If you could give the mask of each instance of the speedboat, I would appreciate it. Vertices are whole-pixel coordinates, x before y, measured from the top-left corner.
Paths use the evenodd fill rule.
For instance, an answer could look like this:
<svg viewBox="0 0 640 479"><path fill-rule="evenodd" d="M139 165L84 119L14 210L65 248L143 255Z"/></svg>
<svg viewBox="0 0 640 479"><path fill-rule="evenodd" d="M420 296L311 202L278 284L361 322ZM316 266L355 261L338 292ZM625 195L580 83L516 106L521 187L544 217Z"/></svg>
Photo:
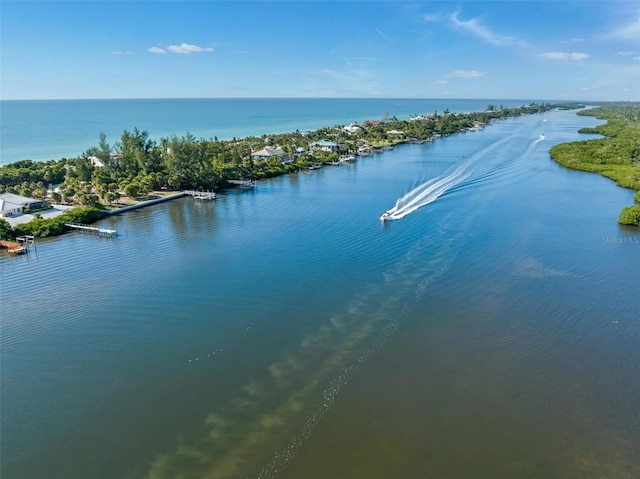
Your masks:
<svg viewBox="0 0 640 479"><path fill-rule="evenodd" d="M386 211L380 216L380 220L384 222L386 222L389 218L390 220L391 213L392 215L391 211Z"/></svg>

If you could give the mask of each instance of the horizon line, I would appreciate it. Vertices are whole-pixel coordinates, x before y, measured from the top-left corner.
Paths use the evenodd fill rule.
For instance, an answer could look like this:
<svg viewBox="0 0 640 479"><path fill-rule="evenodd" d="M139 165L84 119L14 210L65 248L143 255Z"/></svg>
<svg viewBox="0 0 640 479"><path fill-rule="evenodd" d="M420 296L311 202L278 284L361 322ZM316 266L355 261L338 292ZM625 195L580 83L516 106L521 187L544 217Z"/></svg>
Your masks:
<svg viewBox="0 0 640 479"><path fill-rule="evenodd" d="M20 98L4 99L0 98L1 102L22 101L117 101L140 100L435 100L439 101L472 100L509 101L533 101L556 102L573 102L580 103L593 102L616 103L631 103L640 102L640 100L605 100L555 99L525 98L502 98L480 97L449 97L445 98L437 97L397 97L395 96L385 97L288 97L283 97L114 97L92 98Z"/></svg>

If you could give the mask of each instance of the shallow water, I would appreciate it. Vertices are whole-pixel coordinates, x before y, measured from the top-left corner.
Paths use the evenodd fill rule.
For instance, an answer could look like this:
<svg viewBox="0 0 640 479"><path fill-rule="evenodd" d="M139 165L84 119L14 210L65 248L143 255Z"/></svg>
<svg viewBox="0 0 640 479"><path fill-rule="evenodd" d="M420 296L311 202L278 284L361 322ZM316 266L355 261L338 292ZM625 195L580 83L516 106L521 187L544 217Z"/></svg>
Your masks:
<svg viewBox="0 0 640 479"><path fill-rule="evenodd" d="M109 219L122 235L113 240L73 234L40 242L29 258L0 257L2 276L2 476L7 478L220 477L488 477L631 477L640 467L640 297L636 294L640 268L640 233L615 223L620 209L633 202L633 193L600 176L565 170L548 159L550 145L579 138L577 128L598 122L566 111L502 121L479 132L453 136L426 145L408 145L346 165L261 182L255 192L222 194L214 203L182 199ZM377 217L414 188L470 161L470 175L398 221L381 224Z"/></svg>

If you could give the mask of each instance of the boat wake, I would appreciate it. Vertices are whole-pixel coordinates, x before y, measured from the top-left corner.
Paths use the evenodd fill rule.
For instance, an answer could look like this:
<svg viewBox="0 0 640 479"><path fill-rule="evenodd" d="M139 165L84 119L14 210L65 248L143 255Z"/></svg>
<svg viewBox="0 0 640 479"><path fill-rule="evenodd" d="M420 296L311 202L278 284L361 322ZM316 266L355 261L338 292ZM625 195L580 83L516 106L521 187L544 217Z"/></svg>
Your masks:
<svg viewBox="0 0 640 479"><path fill-rule="evenodd" d="M443 194L454 186L460 183L469 177L472 172L470 160L460 165L451 167L443 174L426 182L419 185L397 200L395 205L392 209L388 210L381 216L381 220L397 220L434 201Z"/></svg>
<svg viewBox="0 0 640 479"><path fill-rule="evenodd" d="M535 140L531 142L523 153L517 157L506 161L469 179L474 172L474 166L478 160L485 157L489 153L513 138L509 137L505 138L476 153L459 165L453 165L442 174L423 183L412 189L397 200L394 207L384 212L380 217L383 222L400 219L429 204L449 192L464 188L486 180L511 166L516 162L529 156L538 143L545 139L544 133Z"/></svg>

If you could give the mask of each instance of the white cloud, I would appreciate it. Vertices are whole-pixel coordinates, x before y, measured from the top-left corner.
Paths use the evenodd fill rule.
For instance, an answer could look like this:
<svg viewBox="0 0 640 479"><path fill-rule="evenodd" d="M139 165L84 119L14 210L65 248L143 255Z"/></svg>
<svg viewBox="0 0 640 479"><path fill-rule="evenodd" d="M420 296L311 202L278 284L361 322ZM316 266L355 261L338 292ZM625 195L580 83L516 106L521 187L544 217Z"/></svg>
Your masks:
<svg viewBox="0 0 640 479"><path fill-rule="evenodd" d="M463 70L456 70L445 76L457 78L475 78L483 76L487 75L486 74L486 72L482 72L474 70L467 71Z"/></svg>
<svg viewBox="0 0 640 479"><path fill-rule="evenodd" d="M625 40L629 40L637 42L640 37L640 17L633 22L626 25L617 28L605 36L605 38L612 39Z"/></svg>
<svg viewBox="0 0 640 479"><path fill-rule="evenodd" d="M586 53L574 52L570 53L566 52L547 52L537 55L541 58L552 60L571 61L576 61L588 58L590 56Z"/></svg>
<svg viewBox="0 0 640 479"><path fill-rule="evenodd" d="M622 51L617 53L618 56L630 56L634 54L634 52L632 51Z"/></svg>
<svg viewBox="0 0 640 479"><path fill-rule="evenodd" d="M633 60L640 60L640 56L636 56L638 57L634 57Z"/></svg>
<svg viewBox="0 0 640 479"><path fill-rule="evenodd" d="M165 49L171 53L182 54L189 54L203 52L214 52L213 48L207 48L195 45L187 44L188 43L183 43L179 45L170 45Z"/></svg>
<svg viewBox="0 0 640 479"><path fill-rule="evenodd" d="M155 46L148 49L149 52L159 54L165 54L169 53L180 54L188 54L204 52L212 52L215 50L210 47L201 47L201 46L183 43L179 45L171 45L164 47Z"/></svg>
<svg viewBox="0 0 640 479"><path fill-rule="evenodd" d="M114 55L125 55L129 56L134 55L134 52L128 51L112 51L114 52L110 52Z"/></svg>
<svg viewBox="0 0 640 479"><path fill-rule="evenodd" d="M449 84L449 81L447 80L439 80L435 81L431 81L430 84L435 85L444 85Z"/></svg>
<svg viewBox="0 0 640 479"><path fill-rule="evenodd" d="M455 27L464 30L489 43L498 46L506 46L517 45L522 46L527 45L525 41L517 39L513 37L501 35L492 31L482 24L475 18L468 20L460 20L458 11L450 16L451 21Z"/></svg>

